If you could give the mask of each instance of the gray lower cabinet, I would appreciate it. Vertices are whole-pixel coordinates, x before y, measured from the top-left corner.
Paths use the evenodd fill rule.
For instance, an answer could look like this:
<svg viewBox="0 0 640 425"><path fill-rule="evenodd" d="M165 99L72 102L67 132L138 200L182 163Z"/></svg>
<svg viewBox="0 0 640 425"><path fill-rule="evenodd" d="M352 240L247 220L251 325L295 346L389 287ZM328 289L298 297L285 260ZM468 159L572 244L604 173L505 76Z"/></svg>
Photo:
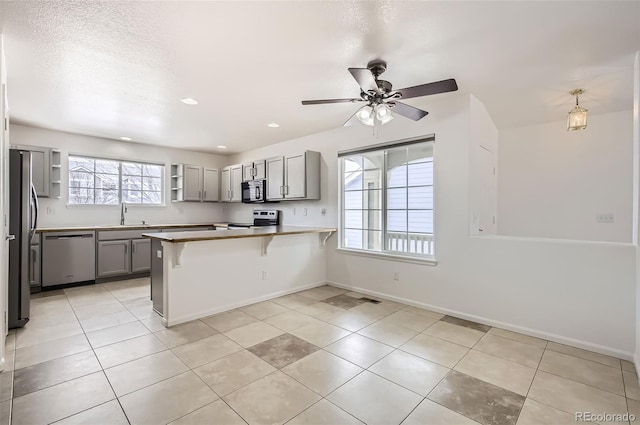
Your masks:
<svg viewBox="0 0 640 425"><path fill-rule="evenodd" d="M135 239L131 241L131 272L134 273L145 272L150 270L151 262L151 239Z"/></svg>
<svg viewBox="0 0 640 425"><path fill-rule="evenodd" d="M107 277L131 273L131 257L130 250L131 240L126 240L118 240L98 241L97 246L98 250L97 277Z"/></svg>

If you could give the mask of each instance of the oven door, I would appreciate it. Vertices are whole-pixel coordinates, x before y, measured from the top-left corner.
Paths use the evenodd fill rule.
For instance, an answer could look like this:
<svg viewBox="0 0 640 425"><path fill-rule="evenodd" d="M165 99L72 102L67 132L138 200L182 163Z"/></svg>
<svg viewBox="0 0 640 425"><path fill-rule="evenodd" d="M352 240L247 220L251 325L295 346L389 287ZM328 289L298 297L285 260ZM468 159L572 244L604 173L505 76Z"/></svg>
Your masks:
<svg viewBox="0 0 640 425"><path fill-rule="evenodd" d="M242 191L242 203L261 203L265 201L264 197L266 185L266 180L254 180L241 183Z"/></svg>

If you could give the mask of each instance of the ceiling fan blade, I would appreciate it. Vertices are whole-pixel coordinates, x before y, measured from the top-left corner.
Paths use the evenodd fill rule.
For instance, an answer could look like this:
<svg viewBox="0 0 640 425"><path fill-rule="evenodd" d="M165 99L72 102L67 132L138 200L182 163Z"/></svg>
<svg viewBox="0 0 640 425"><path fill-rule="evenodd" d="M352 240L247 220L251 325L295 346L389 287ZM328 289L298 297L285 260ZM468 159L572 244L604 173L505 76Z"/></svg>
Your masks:
<svg viewBox="0 0 640 425"><path fill-rule="evenodd" d="M380 90L371 71L367 68L348 68L349 71L364 92L374 91L375 93L380 94Z"/></svg>
<svg viewBox="0 0 640 425"><path fill-rule="evenodd" d="M437 94L459 90L455 79L449 79L440 81L396 90L395 91L401 94L401 98L404 99Z"/></svg>
<svg viewBox="0 0 640 425"><path fill-rule="evenodd" d="M389 102L389 105L393 105L391 111L399 114L412 120L417 121L428 115L428 112L400 102L396 101L394 102Z"/></svg>
<svg viewBox="0 0 640 425"><path fill-rule="evenodd" d="M345 98L343 99L335 99L313 100L303 100L302 103L304 105L327 104L336 103L352 103L359 102L363 101L363 99L357 98Z"/></svg>

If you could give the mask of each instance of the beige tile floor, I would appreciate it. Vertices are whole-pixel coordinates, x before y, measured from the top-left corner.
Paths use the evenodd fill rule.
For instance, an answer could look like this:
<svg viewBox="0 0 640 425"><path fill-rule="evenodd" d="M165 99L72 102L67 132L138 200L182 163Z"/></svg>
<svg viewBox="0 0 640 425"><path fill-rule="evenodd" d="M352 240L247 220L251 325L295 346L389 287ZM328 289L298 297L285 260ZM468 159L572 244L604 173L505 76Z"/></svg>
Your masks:
<svg viewBox="0 0 640 425"><path fill-rule="evenodd" d="M557 425L575 423L575 412L640 414L640 389L634 366L626 361L384 300L377 305L360 300L361 294L326 286L270 300L168 329L164 328L150 306L148 278L73 288L44 294L33 299L30 323L8 336L6 348L9 366L0 376L0 423L37 424L246 424L410 424Z"/></svg>

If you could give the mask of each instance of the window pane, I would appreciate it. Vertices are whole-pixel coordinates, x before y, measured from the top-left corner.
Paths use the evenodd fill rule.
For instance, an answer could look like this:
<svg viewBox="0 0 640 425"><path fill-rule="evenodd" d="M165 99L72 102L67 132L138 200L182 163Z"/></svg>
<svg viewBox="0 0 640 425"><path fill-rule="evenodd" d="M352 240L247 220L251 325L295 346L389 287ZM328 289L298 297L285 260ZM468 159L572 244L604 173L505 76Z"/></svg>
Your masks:
<svg viewBox="0 0 640 425"><path fill-rule="evenodd" d="M119 202L118 195L118 191L114 189L105 189L107 190L100 189L96 189L95 194L95 204L118 204Z"/></svg>
<svg viewBox="0 0 640 425"><path fill-rule="evenodd" d="M344 246L350 248L363 249L363 230L345 229L344 234Z"/></svg>
<svg viewBox="0 0 640 425"><path fill-rule="evenodd" d="M363 173L360 171L356 171L358 172L345 173L344 178L344 190L348 191L351 190L363 190Z"/></svg>
<svg viewBox="0 0 640 425"><path fill-rule="evenodd" d="M398 166L393 168L388 171L387 178L387 187L403 187L407 185L407 178L406 174L407 172L407 168L404 164L403 166Z"/></svg>
<svg viewBox="0 0 640 425"><path fill-rule="evenodd" d="M136 191L142 190L142 177L130 176L124 176L123 174L122 179L122 189L123 191L128 190L138 190Z"/></svg>
<svg viewBox="0 0 640 425"><path fill-rule="evenodd" d="M363 189L367 190L376 189L380 189L382 185L382 172L379 168L379 170L373 170L365 171L364 174Z"/></svg>
<svg viewBox="0 0 640 425"><path fill-rule="evenodd" d="M408 204L410 209L433 209L433 186L424 186L422 187L412 187L408 189Z"/></svg>
<svg viewBox="0 0 640 425"><path fill-rule="evenodd" d="M158 178L162 177L163 168L165 167L158 165L147 164L143 164L142 167L144 176L158 177Z"/></svg>
<svg viewBox="0 0 640 425"><path fill-rule="evenodd" d="M93 204L94 200L94 193L93 189L69 188L69 204Z"/></svg>
<svg viewBox="0 0 640 425"><path fill-rule="evenodd" d="M344 158L344 163L343 168L345 173L360 170L362 170L363 166L363 157L359 155L355 155L357 156L351 156Z"/></svg>
<svg viewBox="0 0 640 425"><path fill-rule="evenodd" d="M391 210L398 209L407 209L407 188L398 188L396 189L388 189L387 194L387 209Z"/></svg>
<svg viewBox="0 0 640 425"><path fill-rule="evenodd" d="M145 177L143 179L143 184L142 186L143 190L148 191L160 191L161 189L161 178Z"/></svg>
<svg viewBox="0 0 640 425"><path fill-rule="evenodd" d="M77 171L94 172L94 160L92 159L79 157L69 156L69 171Z"/></svg>
<svg viewBox="0 0 640 425"><path fill-rule="evenodd" d="M407 212L402 210L398 211L393 211L389 210L387 213L387 228L389 232L406 232L407 228Z"/></svg>
<svg viewBox="0 0 640 425"><path fill-rule="evenodd" d="M382 251L382 231L366 230L362 231L363 239L363 248L369 250Z"/></svg>
<svg viewBox="0 0 640 425"><path fill-rule="evenodd" d="M376 152L372 152L366 153L362 155L362 166L364 170L369 170L382 169L384 164L384 151L378 151Z"/></svg>
<svg viewBox="0 0 640 425"><path fill-rule="evenodd" d="M69 186L72 187L93 188L94 184L94 176L92 173L73 171L69 172Z"/></svg>
<svg viewBox="0 0 640 425"><path fill-rule="evenodd" d="M123 202L132 203L141 203L141 192L139 191L131 191L123 190L122 193L122 198Z"/></svg>
<svg viewBox="0 0 640 425"><path fill-rule="evenodd" d="M363 214L363 210L346 210L344 216L344 226L348 228L361 229L363 228L363 220L362 222Z"/></svg>
<svg viewBox="0 0 640 425"><path fill-rule="evenodd" d="M410 164L408 170L408 186L425 185L433 185L433 162L426 162L428 163Z"/></svg>
<svg viewBox="0 0 640 425"><path fill-rule="evenodd" d="M135 175L139 176L142 175L142 164L131 163L123 162L122 165L122 174L125 175Z"/></svg>
<svg viewBox="0 0 640 425"><path fill-rule="evenodd" d="M433 233L433 210L412 210L408 212L409 227L408 230L411 233Z"/></svg>
<svg viewBox="0 0 640 425"><path fill-rule="evenodd" d="M119 176L111 174L95 174L95 187L102 189L113 189L117 190L118 188Z"/></svg>
<svg viewBox="0 0 640 425"><path fill-rule="evenodd" d="M96 173L100 173L119 174L119 162L117 161L109 160L95 159L96 167Z"/></svg>
<svg viewBox="0 0 640 425"><path fill-rule="evenodd" d="M147 204L159 204L163 201L162 200L161 192L143 192L142 195L142 203Z"/></svg>
<svg viewBox="0 0 640 425"><path fill-rule="evenodd" d="M363 209L363 191L348 191L344 193L344 209Z"/></svg>

